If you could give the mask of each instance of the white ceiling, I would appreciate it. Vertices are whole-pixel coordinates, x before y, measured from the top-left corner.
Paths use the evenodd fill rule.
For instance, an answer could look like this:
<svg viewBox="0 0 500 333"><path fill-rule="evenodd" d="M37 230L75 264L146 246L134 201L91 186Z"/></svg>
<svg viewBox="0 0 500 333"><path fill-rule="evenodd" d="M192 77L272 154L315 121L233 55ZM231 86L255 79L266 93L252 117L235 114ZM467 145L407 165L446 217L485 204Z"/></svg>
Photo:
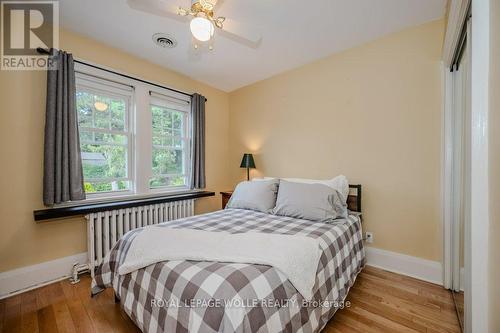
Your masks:
<svg viewBox="0 0 500 333"><path fill-rule="evenodd" d="M225 16L239 23L252 26L263 37L260 46L255 49L240 44L216 34L213 52L206 50L197 55L193 50L188 22L149 14L130 9L125 0L60 0L60 14L63 27L88 36L165 67L169 68L224 91L231 91L285 71L399 30L444 17L446 0L312 0L308 1L292 0L225 0L216 11L217 16ZM168 33L177 38L178 44L175 49L164 49L153 44L152 35L159 32ZM167 0L174 5L190 6L190 0Z"/></svg>

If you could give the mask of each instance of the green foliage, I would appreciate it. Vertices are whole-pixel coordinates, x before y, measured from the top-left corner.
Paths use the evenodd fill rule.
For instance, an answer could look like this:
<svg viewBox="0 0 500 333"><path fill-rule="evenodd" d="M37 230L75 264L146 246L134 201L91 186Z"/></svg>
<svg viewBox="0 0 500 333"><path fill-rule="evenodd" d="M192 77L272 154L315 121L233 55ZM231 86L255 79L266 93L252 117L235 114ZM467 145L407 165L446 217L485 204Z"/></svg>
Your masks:
<svg viewBox="0 0 500 333"><path fill-rule="evenodd" d="M107 192L115 190L124 190L128 189L129 185L128 186L128 181L117 181L113 182L84 182L84 188L86 193L92 193Z"/></svg>
<svg viewBox="0 0 500 333"><path fill-rule="evenodd" d="M96 192L95 188L94 187L91 183L85 182L84 185L84 189L86 193L89 193Z"/></svg>
<svg viewBox="0 0 500 333"><path fill-rule="evenodd" d="M93 129L100 129L120 131L125 131L125 112L126 104L124 100L96 95L85 91L79 91L76 95L76 100L80 130L81 151L84 157L82 161L86 193L90 193L117 190L128 189L128 181L102 182L95 182L96 179L123 178L127 178L127 138L126 134L118 134L104 133L93 131ZM100 111L96 110L94 105L97 101L105 103L109 106L105 111Z"/></svg>
<svg viewBox="0 0 500 333"><path fill-rule="evenodd" d="M125 129L125 114L126 104L125 100L117 98L111 98L94 94L84 91L78 91L76 95L76 101L78 113L79 123L81 127L106 129L124 131ZM108 105L107 111L97 111L94 106L95 102L102 102Z"/></svg>
<svg viewBox="0 0 500 333"><path fill-rule="evenodd" d="M150 180L150 187L175 186L185 185L186 181L185 177L179 176L164 176L167 175L178 175L184 173L183 132L184 130L184 116L182 112L177 111L157 106L151 106L152 118L152 132L153 140L152 163L152 169L154 177Z"/></svg>
<svg viewBox="0 0 500 333"><path fill-rule="evenodd" d="M186 184L186 180L185 177L179 176L174 176L172 177L153 177L150 181L150 187L152 188L168 186L181 186Z"/></svg>

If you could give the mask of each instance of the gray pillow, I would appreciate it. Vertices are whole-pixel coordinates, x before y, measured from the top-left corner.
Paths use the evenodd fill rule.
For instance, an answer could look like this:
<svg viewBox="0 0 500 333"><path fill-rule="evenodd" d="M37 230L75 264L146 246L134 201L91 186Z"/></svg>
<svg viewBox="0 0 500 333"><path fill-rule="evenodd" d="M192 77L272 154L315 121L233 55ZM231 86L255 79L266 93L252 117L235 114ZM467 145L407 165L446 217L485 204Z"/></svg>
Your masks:
<svg viewBox="0 0 500 333"><path fill-rule="evenodd" d="M242 182L237 185L226 207L227 208L234 208L252 210L268 213L275 207L277 191L279 180L277 179L271 179L273 180L259 181L258 182L246 181Z"/></svg>
<svg viewBox="0 0 500 333"><path fill-rule="evenodd" d="M286 216L315 221L330 221L339 218L343 218L347 217L347 206L341 194L336 190L328 186L321 184L311 184L290 182L281 180L280 182L276 205L272 212L276 215Z"/></svg>

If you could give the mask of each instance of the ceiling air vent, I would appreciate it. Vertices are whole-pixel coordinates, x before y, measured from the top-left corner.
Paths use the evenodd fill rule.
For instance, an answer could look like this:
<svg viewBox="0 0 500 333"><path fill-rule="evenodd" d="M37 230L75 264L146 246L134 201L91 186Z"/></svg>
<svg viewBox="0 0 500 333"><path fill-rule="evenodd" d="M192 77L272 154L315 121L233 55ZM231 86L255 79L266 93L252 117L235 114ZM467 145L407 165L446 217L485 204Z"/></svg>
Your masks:
<svg viewBox="0 0 500 333"><path fill-rule="evenodd" d="M173 48L177 45L177 41L170 35L161 33L155 33L152 38L155 44L163 48Z"/></svg>

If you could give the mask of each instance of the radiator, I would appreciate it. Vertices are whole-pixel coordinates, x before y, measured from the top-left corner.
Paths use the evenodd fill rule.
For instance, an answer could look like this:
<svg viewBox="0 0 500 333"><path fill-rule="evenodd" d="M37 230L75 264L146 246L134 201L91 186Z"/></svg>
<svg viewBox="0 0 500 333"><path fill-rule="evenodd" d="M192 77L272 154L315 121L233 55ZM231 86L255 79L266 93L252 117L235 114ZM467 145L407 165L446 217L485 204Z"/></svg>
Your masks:
<svg viewBox="0 0 500 333"><path fill-rule="evenodd" d="M134 229L194 215L194 199L127 208L88 214L86 216L88 227L88 268L91 272L92 278L94 277L94 270L103 260L121 236L127 232Z"/></svg>

